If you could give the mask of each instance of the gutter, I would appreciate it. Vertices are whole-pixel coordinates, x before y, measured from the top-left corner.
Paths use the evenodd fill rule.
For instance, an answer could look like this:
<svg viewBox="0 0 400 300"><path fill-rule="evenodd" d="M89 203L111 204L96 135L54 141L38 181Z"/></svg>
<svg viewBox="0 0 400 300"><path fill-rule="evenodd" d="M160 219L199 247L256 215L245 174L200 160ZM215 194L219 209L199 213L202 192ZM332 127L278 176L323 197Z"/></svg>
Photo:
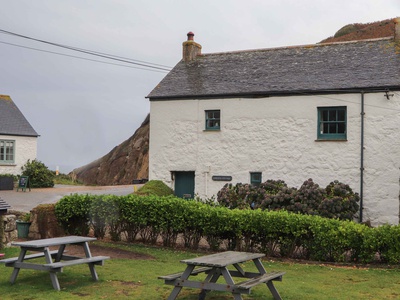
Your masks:
<svg viewBox="0 0 400 300"><path fill-rule="evenodd" d="M306 90L275 91L270 91L231 93L200 94L177 95L159 96L152 96L151 94L145 97L151 101L185 100L212 100L224 98L263 98L284 96L315 95L342 94L365 93L369 93L384 92L388 90L395 91L400 91L400 85L389 85L391 86L349 88L337 89Z"/></svg>
<svg viewBox="0 0 400 300"><path fill-rule="evenodd" d="M363 191L364 187L363 183L364 171L364 118L365 114L364 109L364 91L361 91L361 114L360 112L361 118L361 129L360 150L360 203L359 222L362 223L363 221Z"/></svg>

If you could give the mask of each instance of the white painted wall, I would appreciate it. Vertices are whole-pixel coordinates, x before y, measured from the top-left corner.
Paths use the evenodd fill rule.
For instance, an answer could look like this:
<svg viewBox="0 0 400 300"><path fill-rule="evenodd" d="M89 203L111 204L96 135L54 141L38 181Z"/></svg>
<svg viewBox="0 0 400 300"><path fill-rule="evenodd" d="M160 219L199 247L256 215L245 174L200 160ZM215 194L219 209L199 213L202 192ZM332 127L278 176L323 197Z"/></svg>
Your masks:
<svg viewBox="0 0 400 300"><path fill-rule="evenodd" d="M37 137L14 136L10 136L0 135L1 140L15 140L15 164L4 164L0 163L0 174L9 174L18 175L22 173L21 167L26 163L28 159L32 160L36 159L37 155Z"/></svg>
<svg viewBox="0 0 400 300"><path fill-rule="evenodd" d="M232 184L239 182L246 183L250 182L250 172L262 172L263 180L272 179L283 179L289 186L300 187L304 181L310 178L323 187L335 180L339 180L350 185L354 191L360 192L360 149L361 131L360 126L361 94L337 95L319 96L298 96L286 97L195 100L151 101L150 152L149 178L161 180L173 187L170 171L195 171L195 193L202 197L210 197L218 192L225 183L211 180L212 175L221 175L232 176ZM388 101L383 93L365 94L365 129L364 220L370 219L375 224L388 223L397 224L399 220L399 181L400 135L398 127L400 119L400 96L397 94ZM317 106L347 106L347 122L348 126L347 141L317 141ZM221 109L221 131L205 131L205 110Z"/></svg>

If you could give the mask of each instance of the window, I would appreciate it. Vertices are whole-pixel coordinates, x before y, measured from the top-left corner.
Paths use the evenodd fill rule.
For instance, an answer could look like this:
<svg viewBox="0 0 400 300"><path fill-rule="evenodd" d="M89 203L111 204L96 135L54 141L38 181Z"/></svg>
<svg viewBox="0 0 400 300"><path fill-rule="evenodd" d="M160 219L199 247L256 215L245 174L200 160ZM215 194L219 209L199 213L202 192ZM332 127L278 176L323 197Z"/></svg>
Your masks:
<svg viewBox="0 0 400 300"><path fill-rule="evenodd" d="M208 130L220 130L220 110L209 110L205 111L205 120L206 124L205 129Z"/></svg>
<svg viewBox="0 0 400 300"><path fill-rule="evenodd" d="M262 173L260 172L251 172L250 175L250 183L255 186L259 186L261 184L262 180Z"/></svg>
<svg viewBox="0 0 400 300"><path fill-rule="evenodd" d="M347 118L346 113L346 107L318 107L318 140L346 140L347 125L346 118Z"/></svg>
<svg viewBox="0 0 400 300"><path fill-rule="evenodd" d="M9 140L0 140L0 163L14 163L14 157L15 141Z"/></svg>

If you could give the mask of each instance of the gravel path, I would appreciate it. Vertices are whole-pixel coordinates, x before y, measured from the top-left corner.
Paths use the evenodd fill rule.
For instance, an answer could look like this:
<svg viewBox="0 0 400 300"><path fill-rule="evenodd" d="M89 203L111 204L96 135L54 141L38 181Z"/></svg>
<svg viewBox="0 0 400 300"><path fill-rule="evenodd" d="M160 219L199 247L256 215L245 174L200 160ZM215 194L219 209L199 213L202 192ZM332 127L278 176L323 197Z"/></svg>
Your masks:
<svg viewBox="0 0 400 300"><path fill-rule="evenodd" d="M106 186L79 186L59 185L55 185L54 188L38 188L25 191L27 192L12 190L0 190L0 197L11 206L10 210L28 212L39 204L44 204L55 203L63 197L63 196L77 193L78 194L93 194L97 195L101 194L126 195L130 194L134 192L135 186L138 188L142 185L128 185Z"/></svg>

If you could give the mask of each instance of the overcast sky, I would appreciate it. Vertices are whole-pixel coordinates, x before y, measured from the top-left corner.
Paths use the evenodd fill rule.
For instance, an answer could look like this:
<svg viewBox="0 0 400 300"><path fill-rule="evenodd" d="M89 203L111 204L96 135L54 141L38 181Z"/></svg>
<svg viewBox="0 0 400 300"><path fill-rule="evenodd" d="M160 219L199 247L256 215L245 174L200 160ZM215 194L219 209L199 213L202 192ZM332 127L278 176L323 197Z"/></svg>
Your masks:
<svg viewBox="0 0 400 300"><path fill-rule="evenodd" d="M181 59L182 45L189 31L195 32L195 41L201 44L203 53L207 53L297 45L312 44L330 36L346 24L372 22L400 16L400 0L225 0L143 0L57 0L1 0L0 29L45 41L172 67ZM156 69L152 71L132 68L136 65L113 61L68 50L0 32L0 94L10 95L13 100L40 136L38 140L38 158L54 171L57 165L64 174L99 158L130 137L140 125L149 112L149 101L145 98L167 73ZM60 53L56 54L29 49L24 47ZM107 61L108 64L91 61L87 59ZM69 56L77 56L85 59L73 58Z"/></svg>

